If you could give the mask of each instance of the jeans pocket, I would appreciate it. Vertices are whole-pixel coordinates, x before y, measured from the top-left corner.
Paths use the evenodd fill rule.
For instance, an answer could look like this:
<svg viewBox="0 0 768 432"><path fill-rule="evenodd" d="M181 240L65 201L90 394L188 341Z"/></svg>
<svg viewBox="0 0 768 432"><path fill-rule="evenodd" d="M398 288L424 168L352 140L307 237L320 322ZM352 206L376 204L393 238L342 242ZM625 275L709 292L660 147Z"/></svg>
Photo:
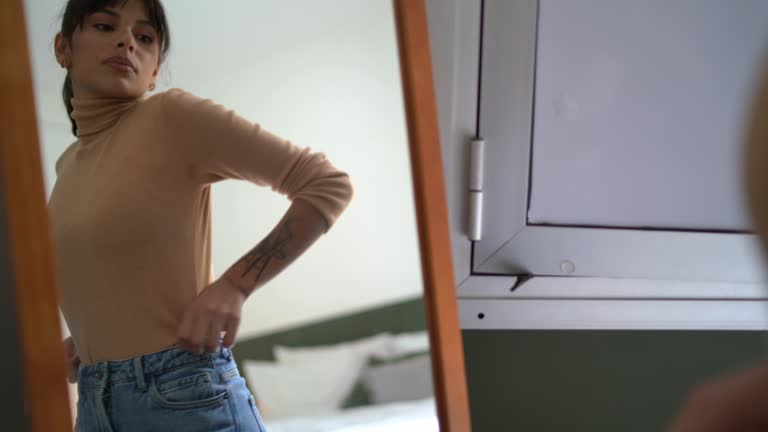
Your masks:
<svg viewBox="0 0 768 432"><path fill-rule="evenodd" d="M157 377L151 381L149 390L155 402L164 407L174 409L187 409L209 407L224 403L228 396L227 390L221 386L214 385L208 372L196 368L193 372L177 371Z"/></svg>

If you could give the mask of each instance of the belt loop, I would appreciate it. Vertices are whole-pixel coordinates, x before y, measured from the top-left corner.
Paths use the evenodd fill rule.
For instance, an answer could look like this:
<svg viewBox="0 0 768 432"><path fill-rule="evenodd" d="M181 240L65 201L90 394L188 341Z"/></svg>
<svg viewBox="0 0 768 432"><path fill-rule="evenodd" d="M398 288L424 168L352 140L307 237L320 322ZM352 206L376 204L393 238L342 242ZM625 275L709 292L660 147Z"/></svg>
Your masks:
<svg viewBox="0 0 768 432"><path fill-rule="evenodd" d="M219 346L216 351L210 356L215 359L215 358L222 357L228 361L231 359L231 355L229 349L222 345L219 345Z"/></svg>
<svg viewBox="0 0 768 432"><path fill-rule="evenodd" d="M138 388L142 391L145 391L147 388L145 377L142 364L142 357L140 356L133 359L136 378Z"/></svg>

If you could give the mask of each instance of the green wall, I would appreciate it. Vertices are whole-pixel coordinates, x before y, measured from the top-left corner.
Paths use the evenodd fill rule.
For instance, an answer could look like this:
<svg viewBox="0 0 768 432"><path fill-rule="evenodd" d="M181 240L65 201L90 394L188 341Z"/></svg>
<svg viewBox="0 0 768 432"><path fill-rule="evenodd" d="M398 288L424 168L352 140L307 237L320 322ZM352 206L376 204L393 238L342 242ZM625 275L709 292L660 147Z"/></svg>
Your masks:
<svg viewBox="0 0 768 432"><path fill-rule="evenodd" d="M703 379L753 362L768 353L768 336L762 332L688 331L491 331L467 330L463 332L473 432L500 431L537 432L541 431L638 432L662 431L674 414L689 388Z"/></svg>

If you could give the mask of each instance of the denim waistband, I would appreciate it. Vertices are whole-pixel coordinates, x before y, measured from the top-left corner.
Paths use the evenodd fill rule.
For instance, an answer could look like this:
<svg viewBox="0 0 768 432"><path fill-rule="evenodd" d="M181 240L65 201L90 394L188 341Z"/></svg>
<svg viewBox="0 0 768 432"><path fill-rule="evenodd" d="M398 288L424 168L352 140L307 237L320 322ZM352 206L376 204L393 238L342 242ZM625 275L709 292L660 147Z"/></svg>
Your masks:
<svg viewBox="0 0 768 432"><path fill-rule="evenodd" d="M195 354L184 350L175 345L161 351L125 360L113 361L103 361L90 365L80 365L78 373L78 379L79 385L89 387L100 386L139 379L143 381L148 375L157 375L177 369L198 364L211 363L214 358L221 355L231 359L231 352L229 348L221 347L215 352L208 352L200 354Z"/></svg>

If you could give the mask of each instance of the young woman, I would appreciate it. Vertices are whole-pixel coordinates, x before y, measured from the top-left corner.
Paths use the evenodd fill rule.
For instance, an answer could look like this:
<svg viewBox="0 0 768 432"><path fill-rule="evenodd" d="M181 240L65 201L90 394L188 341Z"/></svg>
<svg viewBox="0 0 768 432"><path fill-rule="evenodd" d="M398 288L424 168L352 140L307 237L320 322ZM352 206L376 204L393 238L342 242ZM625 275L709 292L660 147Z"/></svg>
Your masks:
<svg viewBox="0 0 768 432"><path fill-rule="evenodd" d="M169 33L164 10L159 0L68 0L54 48L58 63L68 71L63 94L77 140L58 158L56 183L49 203L60 288L60 307L73 337L67 341L72 369L71 379L79 382L78 431L264 431L253 397L236 368L230 349L236 338L243 303L250 294L279 273L334 224L353 196L348 176L329 163L321 153L314 153L277 137L220 105L178 89L149 96L169 47ZM223 179L239 179L270 187L293 201L289 209L270 234L215 281L210 267L210 185Z"/></svg>

